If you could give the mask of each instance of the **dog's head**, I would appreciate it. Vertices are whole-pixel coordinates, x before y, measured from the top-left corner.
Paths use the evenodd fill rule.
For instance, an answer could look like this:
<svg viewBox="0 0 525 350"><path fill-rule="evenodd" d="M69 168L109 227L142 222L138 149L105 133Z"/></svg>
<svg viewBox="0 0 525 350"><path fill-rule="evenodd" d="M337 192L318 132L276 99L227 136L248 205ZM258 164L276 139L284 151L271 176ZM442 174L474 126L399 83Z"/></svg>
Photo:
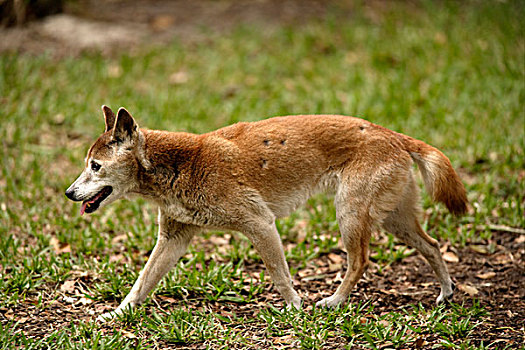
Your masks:
<svg viewBox="0 0 525 350"><path fill-rule="evenodd" d="M73 201L82 201L81 214L94 212L100 207L104 206L122 197L133 190L137 183L137 173L138 167L137 154L141 136L138 126L133 118L126 109L120 107L116 116L108 106L102 106L106 124L105 131L90 148L86 157L84 170L71 186L66 190L65 195Z"/></svg>

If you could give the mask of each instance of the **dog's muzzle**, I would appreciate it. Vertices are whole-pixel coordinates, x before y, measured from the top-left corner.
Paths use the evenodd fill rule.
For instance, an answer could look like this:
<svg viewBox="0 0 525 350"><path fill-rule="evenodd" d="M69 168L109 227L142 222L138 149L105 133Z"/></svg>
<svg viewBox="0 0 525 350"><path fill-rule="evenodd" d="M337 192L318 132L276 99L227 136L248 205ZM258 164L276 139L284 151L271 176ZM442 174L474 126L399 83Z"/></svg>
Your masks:
<svg viewBox="0 0 525 350"><path fill-rule="evenodd" d="M78 201L80 200L76 197L74 189L71 187L66 190L65 195L67 198L73 201Z"/></svg>
<svg viewBox="0 0 525 350"><path fill-rule="evenodd" d="M73 201L77 202L82 201L82 204L80 212L81 216L85 213L91 213L97 210L102 202L112 193L113 189L111 186L106 186L104 187L94 195L87 199L83 197L81 198L78 197L76 192L74 189L73 185L67 189L65 193L66 197Z"/></svg>

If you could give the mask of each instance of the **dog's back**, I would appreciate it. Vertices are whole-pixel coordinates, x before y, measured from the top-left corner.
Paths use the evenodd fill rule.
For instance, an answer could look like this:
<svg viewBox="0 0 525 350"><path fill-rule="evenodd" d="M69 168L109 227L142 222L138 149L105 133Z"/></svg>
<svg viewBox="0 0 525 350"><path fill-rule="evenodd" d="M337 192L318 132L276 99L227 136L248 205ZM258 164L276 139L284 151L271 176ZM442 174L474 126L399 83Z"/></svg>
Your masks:
<svg viewBox="0 0 525 350"><path fill-rule="evenodd" d="M425 183L431 194L443 194L433 196L436 200L445 202L451 211L458 212L464 210L466 199L462 185L446 157L440 152L422 142L358 118L333 115L301 115L272 118L257 122L247 123L240 123L203 135L203 149L211 149L211 153L222 165L226 176L232 175L236 182L256 189L274 210L277 217L287 215L292 211L313 193L320 189L336 190L342 174L349 171L357 173L353 180L373 184L376 176L388 174L407 178L414 159L419 164L425 179ZM431 159L434 154L435 172L430 172L423 159ZM446 174L439 176L441 167L446 170ZM397 178L389 178L391 182L402 181ZM450 181L448 186L443 182L447 177ZM380 182L376 186L384 186ZM446 193L454 193L447 197Z"/></svg>

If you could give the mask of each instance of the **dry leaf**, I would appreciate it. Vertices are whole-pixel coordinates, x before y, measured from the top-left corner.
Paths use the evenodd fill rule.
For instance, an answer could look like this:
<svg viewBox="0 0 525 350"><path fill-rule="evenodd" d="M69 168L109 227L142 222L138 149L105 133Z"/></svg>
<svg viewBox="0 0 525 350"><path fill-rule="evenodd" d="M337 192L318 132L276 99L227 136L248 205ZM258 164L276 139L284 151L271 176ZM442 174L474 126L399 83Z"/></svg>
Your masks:
<svg viewBox="0 0 525 350"><path fill-rule="evenodd" d="M416 348L422 348L425 344L426 346L426 341L422 338L418 338L415 342L415 344L414 344Z"/></svg>
<svg viewBox="0 0 525 350"><path fill-rule="evenodd" d="M93 303L93 300L88 298L82 297L79 299L79 303L81 303L83 305L87 305Z"/></svg>
<svg viewBox="0 0 525 350"><path fill-rule="evenodd" d="M115 254L117 255L111 255L109 259L109 262L118 262L125 259L124 255L120 254Z"/></svg>
<svg viewBox="0 0 525 350"><path fill-rule="evenodd" d="M462 291L470 295L470 296L474 296L478 294L479 293L478 289L473 286L464 284L458 284L458 288Z"/></svg>
<svg viewBox="0 0 525 350"><path fill-rule="evenodd" d="M53 249L56 254L59 254L60 248L60 243L58 239L54 236L52 236L49 243L50 245Z"/></svg>
<svg viewBox="0 0 525 350"><path fill-rule="evenodd" d="M224 246L219 246L217 247L217 251L220 255L224 256L228 254L229 248L229 246L228 246L222 245Z"/></svg>
<svg viewBox="0 0 525 350"><path fill-rule="evenodd" d="M112 238L112 244L116 244L126 240L127 238L127 234L119 234L121 235L116 235L116 236Z"/></svg>
<svg viewBox="0 0 525 350"><path fill-rule="evenodd" d="M384 327L388 327L390 323L387 320L383 319L381 320L379 320L378 323L382 325Z"/></svg>
<svg viewBox="0 0 525 350"><path fill-rule="evenodd" d="M121 330L122 334L126 337L131 339L135 339L138 337L135 334L130 332L126 330Z"/></svg>
<svg viewBox="0 0 525 350"><path fill-rule="evenodd" d="M69 244L66 244L66 245L62 247L59 251L59 254L66 253L71 253L71 248Z"/></svg>
<svg viewBox="0 0 525 350"><path fill-rule="evenodd" d="M220 310L220 315L224 317L231 318L233 317L233 314L230 312L223 310L221 312Z"/></svg>
<svg viewBox="0 0 525 350"><path fill-rule="evenodd" d="M284 335L286 336L277 337L272 340L275 344L289 344L293 339L292 335Z"/></svg>
<svg viewBox="0 0 525 350"><path fill-rule="evenodd" d="M67 296L62 299L67 303L71 303L72 304L77 302L77 299L72 297L67 297Z"/></svg>
<svg viewBox="0 0 525 350"><path fill-rule="evenodd" d="M63 124L65 120L65 116L61 113L57 113L53 118L53 123L56 125L61 125Z"/></svg>
<svg viewBox="0 0 525 350"><path fill-rule="evenodd" d="M230 240L226 237L217 236L213 236L209 238L209 242L213 243L214 245L219 246L229 245Z"/></svg>
<svg viewBox="0 0 525 350"><path fill-rule="evenodd" d="M309 276L302 278L302 281L306 282L316 280L326 280L329 276L325 274L321 274L319 275L315 275Z"/></svg>
<svg viewBox="0 0 525 350"><path fill-rule="evenodd" d="M189 78L188 74L184 71L178 71L180 72L176 72L170 75L169 79L169 83L173 85L183 84L187 82L188 82Z"/></svg>
<svg viewBox="0 0 525 350"><path fill-rule="evenodd" d="M70 274L74 277L77 278L82 278L90 276L88 271L76 270L72 270Z"/></svg>
<svg viewBox="0 0 525 350"><path fill-rule="evenodd" d="M475 276L481 279L490 279L496 276L496 273L492 271L484 273L480 274L478 274Z"/></svg>
<svg viewBox="0 0 525 350"><path fill-rule="evenodd" d="M306 269L305 269L298 271L297 275L302 279L308 276L313 274L314 273L312 269L308 268Z"/></svg>
<svg viewBox="0 0 525 350"><path fill-rule="evenodd" d="M330 262L328 268L329 272L333 272L340 271L342 268L342 264L338 263L330 264Z"/></svg>
<svg viewBox="0 0 525 350"><path fill-rule="evenodd" d="M161 15L155 16L151 22L151 26L153 30L158 32L167 30L168 29L175 23L175 17L174 17L170 15L165 14Z"/></svg>
<svg viewBox="0 0 525 350"><path fill-rule="evenodd" d="M434 41L439 44L443 45L447 43L447 38L445 34L441 32L436 32L434 36Z"/></svg>
<svg viewBox="0 0 525 350"><path fill-rule="evenodd" d="M157 295L158 298L164 301L171 303L175 303L176 301L175 299L167 296L161 295Z"/></svg>
<svg viewBox="0 0 525 350"><path fill-rule="evenodd" d="M105 304L99 304L94 306L97 313L102 313L106 311L112 310L115 308L111 305Z"/></svg>
<svg viewBox="0 0 525 350"><path fill-rule="evenodd" d="M22 324L26 322L28 322L26 321L30 318L28 317L23 317L17 320L18 323L22 323Z"/></svg>
<svg viewBox="0 0 525 350"><path fill-rule="evenodd" d="M121 69L120 65L114 64L110 64L107 69L107 73L108 77L113 78L117 78L121 76L122 74L122 67Z"/></svg>
<svg viewBox="0 0 525 350"><path fill-rule="evenodd" d="M72 280L66 280L59 289L63 292L71 293L75 291L75 285L76 281Z"/></svg>
<svg viewBox="0 0 525 350"><path fill-rule="evenodd" d="M506 254L508 253L500 253L502 254L493 255L492 258L492 262L496 264L504 265L508 264L512 262L512 259Z"/></svg>
<svg viewBox="0 0 525 350"><path fill-rule="evenodd" d="M459 262L459 259L457 255L452 252L446 252L442 254L443 258L446 262L455 263Z"/></svg>
<svg viewBox="0 0 525 350"><path fill-rule="evenodd" d="M488 254L488 251L486 246L482 245L470 245L469 248L474 251L481 254Z"/></svg>
<svg viewBox="0 0 525 350"><path fill-rule="evenodd" d="M53 249L55 253L55 254L59 255L63 253L71 253L71 248L69 244L68 244L61 246L60 241L54 236L53 235L50 239L50 245Z"/></svg>
<svg viewBox="0 0 525 350"><path fill-rule="evenodd" d="M341 264L341 266L344 262L344 258L337 254L331 253L330 254L329 252L328 257L332 262L332 263L337 264Z"/></svg>

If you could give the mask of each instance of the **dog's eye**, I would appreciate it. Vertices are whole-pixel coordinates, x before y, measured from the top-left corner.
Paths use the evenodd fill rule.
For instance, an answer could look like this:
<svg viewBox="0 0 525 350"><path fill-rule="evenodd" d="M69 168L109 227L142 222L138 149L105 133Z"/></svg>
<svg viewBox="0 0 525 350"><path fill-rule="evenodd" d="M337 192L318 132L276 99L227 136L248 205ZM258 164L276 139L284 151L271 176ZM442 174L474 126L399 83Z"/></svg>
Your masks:
<svg viewBox="0 0 525 350"><path fill-rule="evenodd" d="M93 161L91 163L91 169L96 172L101 168L101 165Z"/></svg>

